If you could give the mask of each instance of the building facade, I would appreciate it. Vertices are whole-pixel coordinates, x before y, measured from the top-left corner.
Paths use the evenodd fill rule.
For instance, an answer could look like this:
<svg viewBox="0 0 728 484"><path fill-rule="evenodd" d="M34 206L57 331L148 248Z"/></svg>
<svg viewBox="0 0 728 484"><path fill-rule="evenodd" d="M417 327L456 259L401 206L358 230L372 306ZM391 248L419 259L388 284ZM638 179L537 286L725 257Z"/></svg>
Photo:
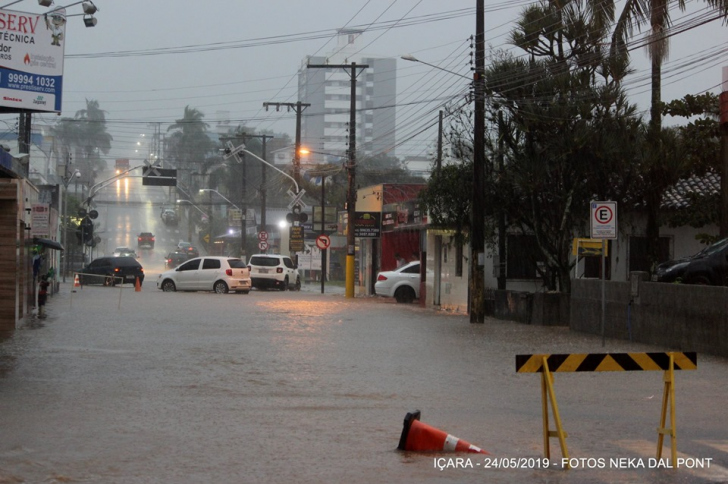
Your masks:
<svg viewBox="0 0 728 484"><path fill-rule="evenodd" d="M323 56L309 56L304 59L299 74L299 100L303 103L310 104L303 113L301 125L302 142L312 150L312 163L331 163L342 157L346 157L349 141L349 129L351 109L351 90L352 70L339 67L323 68L306 67L310 65L368 65L365 69L355 69L356 77L355 113L356 131L356 149L358 153L370 155L386 154L394 156L396 111L396 60L392 58L373 58L360 53L362 31L342 28L339 32L336 51Z"/></svg>

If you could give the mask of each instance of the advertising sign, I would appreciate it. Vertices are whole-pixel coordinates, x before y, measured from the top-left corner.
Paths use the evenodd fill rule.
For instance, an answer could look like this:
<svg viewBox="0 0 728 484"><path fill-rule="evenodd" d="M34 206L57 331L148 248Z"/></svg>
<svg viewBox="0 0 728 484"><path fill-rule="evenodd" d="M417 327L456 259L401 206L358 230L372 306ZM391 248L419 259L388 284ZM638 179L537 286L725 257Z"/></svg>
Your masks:
<svg viewBox="0 0 728 484"><path fill-rule="evenodd" d="M362 237L373 238L380 237L381 223L381 213L377 212L356 212L356 217L354 223L354 237Z"/></svg>
<svg viewBox="0 0 728 484"><path fill-rule="evenodd" d="M42 112L61 112L61 107L66 18L65 9L61 8L47 14L33 14L7 10L0 10L0 110L12 112L21 109Z"/></svg>
<svg viewBox="0 0 728 484"><path fill-rule="evenodd" d="M50 233L50 209L48 204L42 203L32 204L31 231L31 235L35 237L49 237Z"/></svg>

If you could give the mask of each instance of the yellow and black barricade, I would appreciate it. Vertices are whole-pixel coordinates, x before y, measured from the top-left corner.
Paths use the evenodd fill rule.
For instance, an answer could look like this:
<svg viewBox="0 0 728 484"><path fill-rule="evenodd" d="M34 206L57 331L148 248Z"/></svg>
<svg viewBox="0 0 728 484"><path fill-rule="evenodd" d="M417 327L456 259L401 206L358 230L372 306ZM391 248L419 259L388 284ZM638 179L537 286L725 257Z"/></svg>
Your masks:
<svg viewBox="0 0 728 484"><path fill-rule="evenodd" d="M541 383L544 449L546 458L550 458L550 450L549 439L556 436L559 440L563 458L569 458L566 440L567 435L563 428L553 386L553 373L560 372L644 371L664 371L664 389L660 422L658 429L657 459L661 459L665 434L670 436L672 465L677 468L677 451L676 444L674 370L697 370L697 354L693 352L656 352L654 353L603 353L581 354L536 354L516 355L516 373L542 373ZM548 405L550 400L556 431L549 430ZM667 415L668 401L670 410L670 427L665 427Z"/></svg>

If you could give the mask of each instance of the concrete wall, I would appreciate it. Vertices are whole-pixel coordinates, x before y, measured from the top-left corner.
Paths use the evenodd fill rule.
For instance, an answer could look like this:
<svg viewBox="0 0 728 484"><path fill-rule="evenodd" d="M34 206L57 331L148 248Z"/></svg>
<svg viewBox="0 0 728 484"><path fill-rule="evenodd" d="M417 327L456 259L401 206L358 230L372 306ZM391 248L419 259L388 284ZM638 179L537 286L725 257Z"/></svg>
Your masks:
<svg viewBox="0 0 728 484"><path fill-rule="evenodd" d="M605 336L656 345L682 351L690 351L728 357L728 287L719 287L654 283L642 281L634 284L636 296L632 298L632 284L628 282L606 282ZM573 280L570 308L570 326L571 330L601 335L601 314L602 308L601 281L595 280Z"/></svg>

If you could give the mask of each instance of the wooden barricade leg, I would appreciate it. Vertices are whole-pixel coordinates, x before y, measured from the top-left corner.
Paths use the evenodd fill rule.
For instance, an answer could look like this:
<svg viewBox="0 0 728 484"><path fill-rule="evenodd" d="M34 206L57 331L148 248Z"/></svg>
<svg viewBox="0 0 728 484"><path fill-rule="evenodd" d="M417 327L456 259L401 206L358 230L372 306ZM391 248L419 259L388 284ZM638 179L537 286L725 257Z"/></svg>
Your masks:
<svg viewBox="0 0 728 484"><path fill-rule="evenodd" d="M542 360L542 401L544 430L545 452L545 457L550 458L550 452L549 437L558 437L562 453L562 457L568 459L569 457L566 441L567 434L563 430L562 424L554 391L553 384L553 377L549 369L546 356ZM555 431L549 430L548 417L548 405L547 396L550 401L556 427ZM569 468L568 463L566 468Z"/></svg>
<svg viewBox="0 0 728 484"><path fill-rule="evenodd" d="M661 459L664 439L665 434L670 435L671 454L672 468L677 468L676 428L675 407L674 370L674 357L673 353L669 353L669 367L664 373L663 381L665 382L662 403L660 425L657 430L658 434L657 451L657 460ZM667 416L667 411L668 403L670 408L670 427L666 429L665 425Z"/></svg>

